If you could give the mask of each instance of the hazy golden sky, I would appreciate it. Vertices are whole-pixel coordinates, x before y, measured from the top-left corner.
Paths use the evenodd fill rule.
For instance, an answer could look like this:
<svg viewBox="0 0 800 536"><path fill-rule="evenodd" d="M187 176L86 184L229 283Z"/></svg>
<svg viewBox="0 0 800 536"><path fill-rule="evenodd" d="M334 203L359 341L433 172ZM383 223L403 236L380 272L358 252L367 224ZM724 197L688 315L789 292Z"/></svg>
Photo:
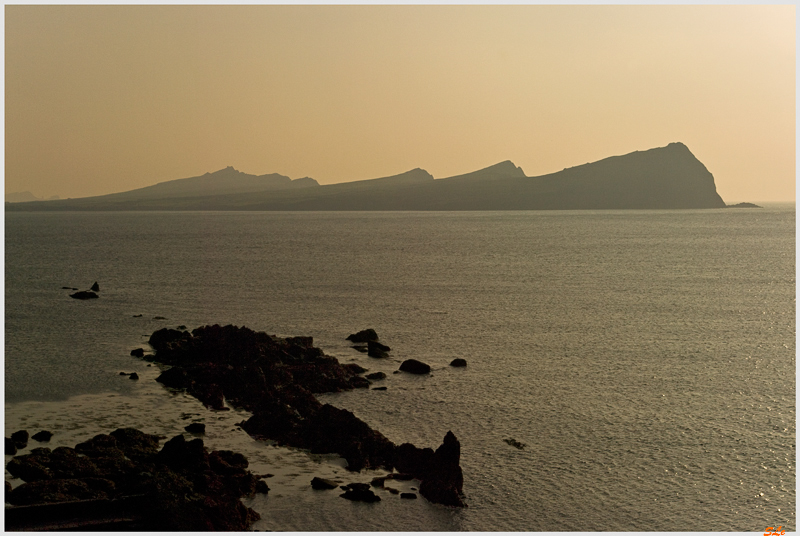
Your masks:
<svg viewBox="0 0 800 536"><path fill-rule="evenodd" d="M5 6L5 191L30 191L39 196L81 197L122 191L231 166L253 175L276 172L295 178L310 176L324 184L388 176L420 166L438 178L465 173L509 159L531 176L634 151L683 141L715 176L718 191L726 202L795 200L795 6L298 6Z"/></svg>

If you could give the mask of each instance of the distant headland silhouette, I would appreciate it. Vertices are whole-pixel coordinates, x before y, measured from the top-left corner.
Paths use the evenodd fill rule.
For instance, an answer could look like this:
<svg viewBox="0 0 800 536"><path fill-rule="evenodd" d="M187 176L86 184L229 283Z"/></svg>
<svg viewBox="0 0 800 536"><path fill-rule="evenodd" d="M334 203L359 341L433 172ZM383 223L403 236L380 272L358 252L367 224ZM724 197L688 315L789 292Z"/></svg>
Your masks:
<svg viewBox="0 0 800 536"><path fill-rule="evenodd" d="M257 176L240 172L231 167L201 176L168 181L144 188L101 196L61 200L6 203L6 211L177 210L315 211L495 210L670 209L725 208L725 203L717 193L713 176L683 143L671 143L667 146L607 158L539 177L529 177L509 160L467 174L437 179L420 167L395 176L320 186L313 178L292 179L276 173Z"/></svg>

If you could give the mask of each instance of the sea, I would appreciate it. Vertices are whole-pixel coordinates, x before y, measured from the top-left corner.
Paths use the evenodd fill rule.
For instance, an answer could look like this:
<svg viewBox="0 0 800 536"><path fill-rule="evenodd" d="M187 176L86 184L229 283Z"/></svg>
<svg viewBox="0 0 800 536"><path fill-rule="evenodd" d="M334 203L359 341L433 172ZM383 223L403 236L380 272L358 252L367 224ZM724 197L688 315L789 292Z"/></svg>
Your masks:
<svg viewBox="0 0 800 536"><path fill-rule="evenodd" d="M423 212L5 212L5 432L51 430L50 447L68 446L127 425L171 438L191 422L206 423L205 446L242 451L254 473L269 474L270 493L243 500L262 515L252 529L278 531L734 531L796 530L796 240L794 203L752 209L614 211ZM161 369L129 354L158 329L233 324L280 336L310 336L326 354L388 375L370 388L317 396L323 402L347 409L394 442L436 448L449 430L460 440L466 508L452 508L378 491L381 503L354 503L309 486L313 476L363 483L386 471L347 472L344 460L253 440L236 425L249 416L244 410L212 411L184 393L168 390L155 381ZM371 327L391 349L388 359L374 359L353 349L347 335ZM433 372L422 377L395 371L410 357L430 364ZM98 300L71 300L69 288L88 289L96 280L100 288ZM418 481L399 482L400 491L416 491ZM454 358L465 358L466 369L448 366ZM138 372L139 381L119 373Z"/></svg>

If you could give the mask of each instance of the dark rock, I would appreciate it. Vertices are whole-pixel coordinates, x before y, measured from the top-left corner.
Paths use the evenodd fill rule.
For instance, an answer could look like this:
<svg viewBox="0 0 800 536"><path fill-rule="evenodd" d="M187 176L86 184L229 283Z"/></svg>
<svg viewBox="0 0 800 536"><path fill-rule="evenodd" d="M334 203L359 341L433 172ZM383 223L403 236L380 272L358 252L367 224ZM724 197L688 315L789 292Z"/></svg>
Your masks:
<svg viewBox="0 0 800 536"><path fill-rule="evenodd" d="M134 372L129 375L129 379L134 380L138 380L139 378L138 374L135 372Z"/></svg>
<svg viewBox="0 0 800 536"><path fill-rule="evenodd" d="M415 374L426 374L430 373L430 366L424 363L414 359L405 360L400 366L399 370Z"/></svg>
<svg viewBox="0 0 800 536"><path fill-rule="evenodd" d="M450 506L465 506L461 497L463 482L463 475L460 466L460 443L452 432L448 431L441 446L436 450L431 470L422 480L419 491L422 496L432 502Z"/></svg>
<svg viewBox="0 0 800 536"><path fill-rule="evenodd" d="M526 445L512 438L503 439L503 441L512 446L520 450L524 449Z"/></svg>
<svg viewBox="0 0 800 536"><path fill-rule="evenodd" d="M312 488L316 490L325 490L334 489L338 487L337 483L331 480L323 479L318 477L314 477L311 482Z"/></svg>
<svg viewBox="0 0 800 536"><path fill-rule="evenodd" d="M18 449L26 448L28 442L29 436L28 432L25 430L21 430L11 434L11 438Z"/></svg>
<svg viewBox="0 0 800 536"><path fill-rule="evenodd" d="M400 496L403 499L417 499L417 497L416 493L410 493L406 492L408 493L401 493Z"/></svg>
<svg viewBox="0 0 800 536"><path fill-rule="evenodd" d="M5 440L5 454L8 455L14 455L17 453L17 449L15 444L13 440L10 438L6 437Z"/></svg>
<svg viewBox="0 0 800 536"><path fill-rule="evenodd" d="M371 486L380 488L383 487L386 479L386 477L374 477L371 482Z"/></svg>
<svg viewBox="0 0 800 536"><path fill-rule="evenodd" d="M385 373L383 372L376 372L365 375L366 379L371 380L381 380L386 378L387 377Z"/></svg>
<svg viewBox="0 0 800 536"><path fill-rule="evenodd" d="M63 286L60 288L68 290L78 290L78 288L71 287L67 286Z"/></svg>
<svg viewBox="0 0 800 536"><path fill-rule="evenodd" d="M186 330L188 328L184 325L180 325L175 329L182 331Z"/></svg>
<svg viewBox="0 0 800 536"><path fill-rule="evenodd" d="M461 358L457 358L453 360L452 360L450 364L450 366L455 367L466 367L467 363L465 359Z"/></svg>
<svg viewBox="0 0 800 536"><path fill-rule="evenodd" d="M396 489L391 487L384 487L384 489L395 495L399 494L399 490Z"/></svg>
<svg viewBox="0 0 800 536"><path fill-rule="evenodd" d="M116 440L116 448L120 449L127 457L134 461L141 461L156 455L159 449L159 437L155 435L145 433L133 428L121 428L114 431L109 435Z"/></svg>
<svg viewBox="0 0 800 536"><path fill-rule="evenodd" d="M53 478L53 472L46 466L49 463L50 453L48 448L46 453L41 452L15 457L7 464L6 469L14 478L19 478L26 482L34 482L42 480L49 480Z"/></svg>
<svg viewBox="0 0 800 536"><path fill-rule="evenodd" d="M144 356L144 349L142 348L133 349L130 353L131 356L138 357L140 358Z"/></svg>
<svg viewBox="0 0 800 536"><path fill-rule="evenodd" d="M388 358L388 353L389 347L381 344L375 341L368 341L368 350L367 354L371 357L378 358Z"/></svg>
<svg viewBox="0 0 800 536"><path fill-rule="evenodd" d="M382 386L380 387L376 387L372 388L372 390L376 390L383 391L387 390L387 388L386 386Z"/></svg>
<svg viewBox="0 0 800 536"><path fill-rule="evenodd" d="M350 379L350 385L354 388L369 388L370 382L366 379L359 376L355 376Z"/></svg>
<svg viewBox="0 0 800 536"><path fill-rule="evenodd" d="M96 282L91 286L90 290L94 292L99 292L99 286L98 282Z"/></svg>
<svg viewBox="0 0 800 536"><path fill-rule="evenodd" d="M192 423L183 428L188 432L199 434L205 434L205 424L201 423Z"/></svg>
<svg viewBox="0 0 800 536"><path fill-rule="evenodd" d="M73 298L82 300L93 299L99 298L96 293L89 291L80 291L69 295Z"/></svg>
<svg viewBox="0 0 800 536"><path fill-rule="evenodd" d="M75 450L80 453L90 457L102 457L121 458L125 456L123 450L118 446L116 438L110 435L104 434L98 434L89 440L79 443L75 446Z"/></svg>
<svg viewBox="0 0 800 536"><path fill-rule="evenodd" d="M156 459L159 463L162 463L175 470L203 471L209 468L209 458L205 450L202 439L195 439L187 442L182 435L177 435L165 443L161 451L157 454Z"/></svg>
<svg viewBox="0 0 800 536"><path fill-rule="evenodd" d="M367 369L362 367L356 363L349 363L340 366L344 369L352 374L361 374L367 371Z"/></svg>
<svg viewBox="0 0 800 536"><path fill-rule="evenodd" d="M119 372L119 375L127 376L130 373L123 372Z"/></svg>
<svg viewBox="0 0 800 536"><path fill-rule="evenodd" d="M160 316L157 316L153 317L153 320L166 320L166 317Z"/></svg>
<svg viewBox="0 0 800 536"><path fill-rule="evenodd" d="M44 430L41 431L33 435L32 438L33 439L39 442L49 442L53 434L52 432Z"/></svg>
<svg viewBox="0 0 800 536"><path fill-rule="evenodd" d="M367 353L368 351L368 346L359 345L355 345L350 347L362 353Z"/></svg>
<svg viewBox="0 0 800 536"><path fill-rule="evenodd" d="M360 331L354 334L349 335L346 339L357 343L364 343L370 341L378 341L378 336L374 329L369 329Z"/></svg>
<svg viewBox="0 0 800 536"><path fill-rule="evenodd" d="M7 499L9 503L17 506L37 504L58 503L70 501L100 499L107 499L115 487L112 481L99 478L89 478L85 479L62 479L27 482L13 489L11 493Z"/></svg>
<svg viewBox="0 0 800 536"><path fill-rule="evenodd" d="M370 503L375 502L381 501L380 497L374 494L371 490L367 489L366 490L360 489L353 489L352 487L344 493L339 496L352 501L358 501Z"/></svg>
<svg viewBox="0 0 800 536"><path fill-rule="evenodd" d="M256 493L267 494L271 490L266 482L262 480L258 480L256 483Z"/></svg>
<svg viewBox="0 0 800 536"><path fill-rule="evenodd" d="M209 455L209 462L211 469L220 474L227 475L233 475L242 474L246 472L249 463L244 455L228 450L221 450L219 451L212 451Z"/></svg>
<svg viewBox="0 0 800 536"><path fill-rule="evenodd" d="M5 484L5 493L7 497L11 492L12 490L13 489L11 484L6 479Z"/></svg>
<svg viewBox="0 0 800 536"><path fill-rule="evenodd" d="M143 316L143 314L136 314L138 315L133 315L134 318L138 318Z"/></svg>

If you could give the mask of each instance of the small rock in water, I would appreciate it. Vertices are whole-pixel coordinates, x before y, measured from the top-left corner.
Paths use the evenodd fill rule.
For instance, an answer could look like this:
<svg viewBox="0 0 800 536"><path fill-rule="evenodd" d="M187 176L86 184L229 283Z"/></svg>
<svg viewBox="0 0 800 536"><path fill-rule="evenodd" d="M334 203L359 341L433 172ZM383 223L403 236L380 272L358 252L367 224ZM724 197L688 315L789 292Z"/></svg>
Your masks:
<svg viewBox="0 0 800 536"><path fill-rule="evenodd" d="M137 315L133 315L133 318L138 318L143 316L143 314L139 314Z"/></svg>
<svg viewBox="0 0 800 536"><path fill-rule="evenodd" d="M138 374L135 372L134 372L129 375L129 379L134 380L138 380L139 378Z"/></svg>
<svg viewBox="0 0 800 536"><path fill-rule="evenodd" d="M138 357L140 358L144 356L144 349L142 348L133 349L130 353L131 356Z"/></svg>
<svg viewBox="0 0 800 536"><path fill-rule="evenodd" d="M262 480L258 480L256 483L255 489L256 493L267 494L270 490L269 485L268 487L267 483Z"/></svg>
<svg viewBox="0 0 800 536"><path fill-rule="evenodd" d="M365 377L369 380L381 380L386 378L387 377L385 373L383 372L375 372L373 373L367 374Z"/></svg>
<svg viewBox="0 0 800 536"><path fill-rule="evenodd" d="M120 372L119 375L127 376L129 373L124 372Z"/></svg>
<svg viewBox="0 0 800 536"><path fill-rule="evenodd" d="M187 329L188 328L184 325L180 325L175 328L182 331Z"/></svg>
<svg viewBox="0 0 800 536"><path fill-rule="evenodd" d="M526 445L512 438L502 440L505 442L511 446L512 446L520 450L524 449Z"/></svg>
<svg viewBox="0 0 800 536"><path fill-rule="evenodd" d="M318 490L326 490L338 488L338 484L332 480L324 479L318 477L314 477L311 482L312 488Z"/></svg>
<svg viewBox="0 0 800 536"><path fill-rule="evenodd" d="M399 494L399 490L396 489L391 487L384 487L384 489L395 495Z"/></svg>
<svg viewBox="0 0 800 536"><path fill-rule="evenodd" d="M96 282L91 286L90 290L95 292L99 292L99 286L98 282Z"/></svg>
<svg viewBox="0 0 800 536"><path fill-rule="evenodd" d="M450 366L455 367L466 367L467 363L465 359L461 358L457 358L453 360L452 360L450 364Z"/></svg>
<svg viewBox="0 0 800 536"><path fill-rule="evenodd" d="M378 390L383 391L387 390L387 388L386 386L382 386L380 387L375 387L371 389L374 390Z"/></svg>
<svg viewBox="0 0 800 536"><path fill-rule="evenodd" d="M400 496L403 499L417 499L417 497L416 493L401 493Z"/></svg>
<svg viewBox="0 0 800 536"><path fill-rule="evenodd" d="M374 329L369 328L365 330L360 331L354 334L349 335L346 339L352 341L352 342L363 343L370 341L378 341L378 335Z"/></svg>
<svg viewBox="0 0 800 536"><path fill-rule="evenodd" d="M350 348L352 348L362 353L366 353L368 352L368 348L367 346L359 345L355 345Z"/></svg>
<svg viewBox="0 0 800 536"><path fill-rule="evenodd" d="M408 359L403 362L400 367L399 370L415 374L426 374L430 373L430 366L424 363L414 359Z"/></svg>
<svg viewBox="0 0 800 536"><path fill-rule="evenodd" d="M44 430L41 431L33 435L32 438L33 439L39 442L49 442L53 434L52 432Z"/></svg>
<svg viewBox="0 0 800 536"><path fill-rule="evenodd" d="M96 293L89 291L80 291L70 295L72 298L81 300L94 299L98 298L98 295Z"/></svg>
<svg viewBox="0 0 800 536"><path fill-rule="evenodd" d="M165 320L166 318L162 316L156 316L152 318L155 320Z"/></svg>
<svg viewBox="0 0 800 536"><path fill-rule="evenodd" d="M183 428L187 431L191 433L204 434L205 432L205 424L201 423L192 423Z"/></svg>

